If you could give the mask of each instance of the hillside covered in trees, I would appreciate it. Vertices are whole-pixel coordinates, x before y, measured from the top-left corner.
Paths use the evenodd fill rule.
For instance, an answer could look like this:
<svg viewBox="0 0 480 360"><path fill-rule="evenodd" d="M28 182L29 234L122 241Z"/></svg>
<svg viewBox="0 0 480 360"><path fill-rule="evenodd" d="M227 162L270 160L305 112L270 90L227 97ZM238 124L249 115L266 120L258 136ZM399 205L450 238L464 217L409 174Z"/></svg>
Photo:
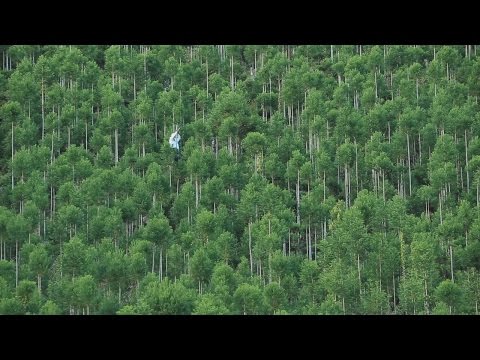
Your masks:
<svg viewBox="0 0 480 360"><path fill-rule="evenodd" d="M480 94L480 62L476 46L329 46L128 46L28 46L0 46L2 65L0 73L0 314L479 314L480 293L480 121L478 98ZM167 140L176 126L182 127L179 160Z"/></svg>

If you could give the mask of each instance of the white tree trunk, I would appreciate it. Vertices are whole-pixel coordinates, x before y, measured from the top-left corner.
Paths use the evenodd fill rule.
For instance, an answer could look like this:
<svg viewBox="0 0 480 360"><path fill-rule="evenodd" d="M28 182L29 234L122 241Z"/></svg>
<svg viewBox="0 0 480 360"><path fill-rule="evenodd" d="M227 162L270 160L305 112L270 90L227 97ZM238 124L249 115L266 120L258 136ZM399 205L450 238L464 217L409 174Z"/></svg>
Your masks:
<svg viewBox="0 0 480 360"><path fill-rule="evenodd" d="M251 277L253 274L253 265L252 250L252 246L251 229L251 223L249 220L248 227L249 245L249 253L250 263L250 267Z"/></svg>

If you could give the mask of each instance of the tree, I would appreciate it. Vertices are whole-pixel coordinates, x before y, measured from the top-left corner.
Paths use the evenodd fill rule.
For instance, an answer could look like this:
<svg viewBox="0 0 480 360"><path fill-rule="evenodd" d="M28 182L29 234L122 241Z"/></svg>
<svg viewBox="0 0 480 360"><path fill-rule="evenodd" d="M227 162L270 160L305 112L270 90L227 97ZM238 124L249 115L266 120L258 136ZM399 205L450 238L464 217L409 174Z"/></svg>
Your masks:
<svg viewBox="0 0 480 360"><path fill-rule="evenodd" d="M203 247L197 250L192 257L190 261L190 265L191 273L192 277L198 285L198 290L201 295L203 292L204 285L210 278L211 272L213 267L211 262L206 252Z"/></svg>
<svg viewBox="0 0 480 360"><path fill-rule="evenodd" d="M321 301L322 295L319 286L319 282L318 275L320 274L318 264L314 261L304 260L301 267L300 278L300 282L302 286L301 291L301 296L307 304L314 306Z"/></svg>
<svg viewBox="0 0 480 360"><path fill-rule="evenodd" d="M213 214L216 214L217 208L224 198L225 187L224 183L222 179L216 176L214 176L206 181L202 191L204 195L202 199L204 203L208 204L209 207L213 206Z"/></svg>
<svg viewBox="0 0 480 360"><path fill-rule="evenodd" d="M280 247L282 237L286 236L287 231L284 226L277 217L269 213L267 213L257 222L253 224L251 232L252 232L252 239L254 239L254 253L259 262L261 273L261 264L266 262L268 266L269 283L272 281L272 271L271 260L273 252Z"/></svg>
<svg viewBox="0 0 480 360"><path fill-rule="evenodd" d="M118 295L116 300L119 307L122 303L122 288L124 288L126 283L128 279L127 275L128 265L126 258L122 250L117 249L115 250L110 250L104 254L105 270L105 278L107 281L109 288L112 286L118 290Z"/></svg>
<svg viewBox="0 0 480 360"><path fill-rule="evenodd" d="M461 288L456 284L448 279L443 281L439 284L435 290L435 296L438 302L443 302L448 306L449 310L449 314L451 314L459 307L463 300L463 293Z"/></svg>
<svg viewBox="0 0 480 360"><path fill-rule="evenodd" d="M160 202L160 208L163 209L163 203L167 201L168 187L168 182L165 176L162 172L161 167L156 163L151 163L148 167L146 174L146 183L151 193L153 193L152 198L152 206L155 207L158 198Z"/></svg>
<svg viewBox="0 0 480 360"><path fill-rule="evenodd" d="M236 257L236 240L233 234L227 231L222 233L218 236L213 244L215 251L215 258L223 260L227 265L233 262Z"/></svg>
<svg viewBox="0 0 480 360"><path fill-rule="evenodd" d="M44 246L38 244L33 251L29 255L29 266L32 271L37 274L37 285L39 294L43 293L42 292L42 276L44 276L48 270L50 264L50 260L48 256L48 253Z"/></svg>
<svg viewBox="0 0 480 360"><path fill-rule="evenodd" d="M197 232L200 238L204 244L208 244L209 237L213 236L215 229L215 215L209 211L205 210L201 210L196 217L196 226Z"/></svg>
<svg viewBox="0 0 480 360"><path fill-rule="evenodd" d="M40 303L38 294L35 282L27 280L21 280L18 285L17 290L17 297L23 306L27 314L33 314L38 313Z"/></svg>
<svg viewBox="0 0 480 360"><path fill-rule="evenodd" d="M90 315L90 306L92 306L95 298L96 292L96 285L94 279L91 275L86 275L84 276L78 277L75 281L73 290L76 297L76 301L78 305L82 308L83 315L86 307L86 315Z"/></svg>
<svg viewBox="0 0 480 360"><path fill-rule="evenodd" d="M295 192L296 204L297 204L296 209L296 214L297 224L300 224L300 173L301 167L305 160L298 150L293 152L292 157L287 164L287 169L288 179L296 179L296 188Z"/></svg>
<svg viewBox="0 0 480 360"><path fill-rule="evenodd" d="M185 265L184 252L182 251L182 247L178 244L173 244L168 250L166 255L166 259L168 259L168 274L166 265L166 276L168 276L176 281L176 279L181 277L184 272Z"/></svg>
<svg viewBox="0 0 480 360"><path fill-rule="evenodd" d="M433 289L433 284L436 283L437 277L437 270L435 267L436 254L438 250L435 247L435 240L427 233L414 233L414 239L411 245L411 255L410 255L412 271L419 275L424 285L425 303L425 310L428 315L429 310L429 289Z"/></svg>
<svg viewBox="0 0 480 360"><path fill-rule="evenodd" d="M83 270L84 270L86 246L79 237L74 237L67 243L65 245L63 249L63 255L61 255L61 259L62 269L73 278L82 274Z"/></svg>
<svg viewBox="0 0 480 360"><path fill-rule="evenodd" d="M7 233L10 240L15 243L15 283L16 287L18 286L19 272L19 244L26 240L28 235L28 227L26 221L22 215L13 216L7 225Z"/></svg>
<svg viewBox="0 0 480 360"><path fill-rule="evenodd" d="M150 219L144 229L144 235L146 240L150 241L154 244L159 248L159 278L162 279L163 277L163 253L167 248L172 236L172 230L169 224L168 219L163 216L161 217L157 217ZM153 264L152 266L152 272L154 271ZM155 249L154 251L153 258L155 255Z"/></svg>
<svg viewBox="0 0 480 360"><path fill-rule="evenodd" d="M368 284L368 289L365 294L362 298L362 306L364 314L379 314L381 315L389 312L389 304L387 295L378 285L374 283Z"/></svg>
<svg viewBox="0 0 480 360"><path fill-rule="evenodd" d="M131 305L125 305L116 312L117 315L138 315L142 313L137 313L137 310L135 306Z"/></svg>
<svg viewBox="0 0 480 360"><path fill-rule="evenodd" d="M44 305L40 308L40 315L60 315L61 313L60 309L59 308L53 301L49 300L47 300Z"/></svg>
<svg viewBox="0 0 480 360"><path fill-rule="evenodd" d="M192 153L187 160L187 168L189 172L195 179L195 207L198 208L200 199L200 191L202 174L205 170L205 166L204 157L200 150L196 148Z"/></svg>
<svg viewBox="0 0 480 360"><path fill-rule="evenodd" d="M241 284L236 290L233 296L234 301L236 309L239 314L247 315L258 314L262 311L263 305L263 301L262 292L259 287L255 285L245 284Z"/></svg>
<svg viewBox="0 0 480 360"><path fill-rule="evenodd" d="M203 294L199 299L192 314L203 315L228 315L229 311L221 301L221 300L212 294Z"/></svg>
<svg viewBox="0 0 480 360"><path fill-rule="evenodd" d="M253 172L256 174L259 169L263 173L262 169L263 155L264 149L266 145L266 138L263 134L256 132L251 132L242 140L242 144L248 157L254 157Z"/></svg>
<svg viewBox="0 0 480 360"><path fill-rule="evenodd" d="M424 313L420 310L425 307L426 302L426 298L424 288L424 283L420 277L416 274L413 274L402 278L400 285L400 291L399 296L403 311L407 314L411 314L415 315L419 313Z"/></svg>
<svg viewBox="0 0 480 360"><path fill-rule="evenodd" d="M343 166L344 180L344 190L345 202L347 209L350 205L351 201L351 169L355 152L355 148L350 142L346 140L344 144L340 145L337 150L337 158L338 164Z"/></svg>
<svg viewBox="0 0 480 360"><path fill-rule="evenodd" d="M284 290L276 283L272 282L265 287L264 291L265 301L268 305L270 309L271 313L276 314L282 307L285 303L286 299Z"/></svg>
<svg viewBox="0 0 480 360"><path fill-rule="evenodd" d="M25 311L23 305L18 298L9 298L7 299L2 299L0 302L0 314L7 315L23 315Z"/></svg>
<svg viewBox="0 0 480 360"><path fill-rule="evenodd" d="M155 281L149 282L140 298L151 308L153 314L166 315L182 315L191 314L194 307L195 299L195 295L193 291L187 288L179 282L173 284L168 278L161 282Z"/></svg>
<svg viewBox="0 0 480 360"><path fill-rule="evenodd" d="M319 308L320 313L324 315L339 315L343 314L342 306L340 302L337 301L333 295L329 294L326 299L326 300L322 302Z"/></svg>

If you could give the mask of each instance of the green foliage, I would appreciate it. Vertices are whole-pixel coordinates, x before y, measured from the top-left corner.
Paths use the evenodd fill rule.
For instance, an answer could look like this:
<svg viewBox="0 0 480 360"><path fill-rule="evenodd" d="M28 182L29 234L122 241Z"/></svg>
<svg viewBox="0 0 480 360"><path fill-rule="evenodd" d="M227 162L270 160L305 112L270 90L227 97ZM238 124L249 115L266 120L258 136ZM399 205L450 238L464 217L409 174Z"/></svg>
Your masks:
<svg viewBox="0 0 480 360"><path fill-rule="evenodd" d="M173 283L168 279L161 282L157 281L150 282L142 292L140 299L144 301L152 312L152 314L166 315L167 314L189 314L193 311L196 296L193 290L187 288L179 282Z"/></svg>
<svg viewBox="0 0 480 360"><path fill-rule="evenodd" d="M477 314L480 300L480 178L479 63L474 46L332 45L278 45L186 46L106 45L53 46L3 45L4 64L0 77L0 313L18 314ZM182 137L179 155L169 147L168 138L178 125Z"/></svg>
<svg viewBox="0 0 480 360"><path fill-rule="evenodd" d="M233 296L235 307L237 314L250 315L260 314L264 306L263 300L262 293L261 289L255 285L245 284L241 284L236 290Z"/></svg>
<svg viewBox="0 0 480 360"><path fill-rule="evenodd" d="M442 302L449 306L450 314L455 311L456 307L460 306L463 300L463 292L461 288L456 284L448 279L443 281L439 284L435 290L435 296L438 302Z"/></svg>
<svg viewBox="0 0 480 360"><path fill-rule="evenodd" d="M226 307L222 302L220 298L217 297L213 294L206 294L201 296L197 303L193 312L193 314L202 315L228 315L229 311Z"/></svg>
<svg viewBox="0 0 480 360"><path fill-rule="evenodd" d="M272 313L274 314L282 308L285 304L286 300L285 291L276 283L270 283L265 287L264 291L265 301L269 308Z"/></svg>
<svg viewBox="0 0 480 360"><path fill-rule="evenodd" d="M61 313L59 307L52 301L51 300L47 300L44 305L40 308L40 315L60 315Z"/></svg>
<svg viewBox="0 0 480 360"><path fill-rule="evenodd" d="M25 308L19 299L15 298L5 298L0 301L0 314L5 315L20 315L25 314Z"/></svg>

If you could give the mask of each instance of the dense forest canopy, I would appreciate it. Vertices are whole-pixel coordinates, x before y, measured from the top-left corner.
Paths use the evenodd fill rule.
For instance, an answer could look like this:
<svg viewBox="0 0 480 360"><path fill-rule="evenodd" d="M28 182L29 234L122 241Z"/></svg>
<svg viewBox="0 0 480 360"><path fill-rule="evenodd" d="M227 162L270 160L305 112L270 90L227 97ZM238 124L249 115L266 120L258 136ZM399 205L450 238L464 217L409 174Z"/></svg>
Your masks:
<svg viewBox="0 0 480 360"><path fill-rule="evenodd" d="M478 100L480 93L480 59L475 45L437 46L364 45L146 46L139 45L87 46L14 46L0 46L2 65L0 69L0 314L479 314L480 293L480 120ZM169 147L168 138L178 125L181 130L180 153Z"/></svg>

